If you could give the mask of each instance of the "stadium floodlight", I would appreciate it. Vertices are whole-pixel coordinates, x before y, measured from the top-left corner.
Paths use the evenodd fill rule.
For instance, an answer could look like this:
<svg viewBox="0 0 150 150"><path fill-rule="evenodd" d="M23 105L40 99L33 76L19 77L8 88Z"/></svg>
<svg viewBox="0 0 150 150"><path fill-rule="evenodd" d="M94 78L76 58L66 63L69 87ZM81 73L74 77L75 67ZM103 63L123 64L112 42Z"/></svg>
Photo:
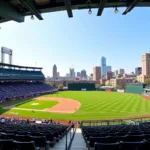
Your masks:
<svg viewBox="0 0 150 150"><path fill-rule="evenodd" d="M92 11L90 7L88 13L88 14L92 14Z"/></svg>
<svg viewBox="0 0 150 150"><path fill-rule="evenodd" d="M34 20L34 16L32 14L31 16L31 20Z"/></svg>
<svg viewBox="0 0 150 150"><path fill-rule="evenodd" d="M116 15L119 11L117 7L116 6L114 12Z"/></svg>

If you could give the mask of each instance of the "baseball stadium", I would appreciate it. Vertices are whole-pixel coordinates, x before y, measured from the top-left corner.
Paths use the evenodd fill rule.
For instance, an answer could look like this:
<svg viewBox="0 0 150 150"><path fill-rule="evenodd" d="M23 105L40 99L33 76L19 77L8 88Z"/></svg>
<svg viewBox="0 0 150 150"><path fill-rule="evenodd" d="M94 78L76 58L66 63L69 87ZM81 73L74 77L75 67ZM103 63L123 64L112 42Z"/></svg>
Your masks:
<svg viewBox="0 0 150 150"><path fill-rule="evenodd" d="M32 66L14 65L12 62L13 54L13 50L5 47L1 47L0 80L0 150L62 150L144 150L150 150L150 103L149 86L143 83L132 83L126 84L124 91L118 90L114 87L96 88L94 82L83 82L81 81L69 82L66 90L60 90L46 83L45 76L43 72L43 67ZM65 0L4 0L0 2L0 23L11 21L15 21L20 23L25 21L25 17L28 16L35 17L40 20L43 20L42 13L53 12L65 10L67 11L68 17L73 17L72 9L88 9L88 13L90 14L92 9L98 8L97 16L101 16L104 9L114 7L116 12L118 7L126 7L123 15L127 14L136 7L150 7L150 0L122 0L95 0L93 1ZM5 63L5 55L9 56L9 63Z"/></svg>

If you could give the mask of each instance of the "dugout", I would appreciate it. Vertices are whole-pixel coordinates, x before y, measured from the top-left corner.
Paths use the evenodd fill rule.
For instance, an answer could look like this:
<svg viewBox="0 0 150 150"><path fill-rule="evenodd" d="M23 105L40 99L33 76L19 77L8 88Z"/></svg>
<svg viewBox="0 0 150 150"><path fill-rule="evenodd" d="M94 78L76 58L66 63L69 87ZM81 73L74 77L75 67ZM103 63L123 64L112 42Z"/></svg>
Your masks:
<svg viewBox="0 0 150 150"><path fill-rule="evenodd" d="M68 90L77 91L91 91L95 90L95 83L68 83Z"/></svg>
<svg viewBox="0 0 150 150"><path fill-rule="evenodd" d="M146 84L142 84L138 83L140 84L127 84L126 87L125 92L128 93L142 94L144 93L145 85Z"/></svg>

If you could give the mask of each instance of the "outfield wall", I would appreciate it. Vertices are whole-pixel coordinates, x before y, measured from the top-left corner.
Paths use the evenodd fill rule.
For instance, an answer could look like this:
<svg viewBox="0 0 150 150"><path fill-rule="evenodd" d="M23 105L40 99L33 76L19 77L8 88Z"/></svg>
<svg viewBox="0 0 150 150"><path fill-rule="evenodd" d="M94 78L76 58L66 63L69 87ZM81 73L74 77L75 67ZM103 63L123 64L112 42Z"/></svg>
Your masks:
<svg viewBox="0 0 150 150"><path fill-rule="evenodd" d="M126 87L125 92L128 93L142 94L144 93L144 91L145 85L143 84L127 84Z"/></svg>
<svg viewBox="0 0 150 150"><path fill-rule="evenodd" d="M77 91L91 91L95 90L95 83L68 83L68 90Z"/></svg>

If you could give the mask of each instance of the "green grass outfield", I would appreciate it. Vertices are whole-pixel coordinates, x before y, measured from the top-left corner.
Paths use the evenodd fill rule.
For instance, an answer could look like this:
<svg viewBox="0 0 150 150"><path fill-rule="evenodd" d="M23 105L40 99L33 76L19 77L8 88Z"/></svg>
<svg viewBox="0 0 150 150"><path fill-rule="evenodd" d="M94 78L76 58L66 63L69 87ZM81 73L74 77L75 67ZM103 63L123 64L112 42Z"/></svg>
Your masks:
<svg viewBox="0 0 150 150"><path fill-rule="evenodd" d="M8 110L3 110L3 107L11 105L18 104L16 107L18 108L22 108L39 109L49 108L53 106L59 102L49 101L38 101L37 103L42 103L43 104L37 105L33 105L31 104L36 102L38 100L34 100L30 99L26 101L22 100L14 101L8 104L2 104L0 108L0 112L6 114L23 116L27 117L46 118L60 120L95 120L113 118L118 118L135 116L146 115L150 114L150 101L146 100L138 95L132 94L119 93L111 92L87 91L67 91L63 92L59 92L54 94L45 95L45 97L58 97L71 98L80 102L81 106L79 110L72 114L55 113L45 112L36 111L34 112L27 110L14 110L16 109ZM23 104L19 103L23 102Z"/></svg>

